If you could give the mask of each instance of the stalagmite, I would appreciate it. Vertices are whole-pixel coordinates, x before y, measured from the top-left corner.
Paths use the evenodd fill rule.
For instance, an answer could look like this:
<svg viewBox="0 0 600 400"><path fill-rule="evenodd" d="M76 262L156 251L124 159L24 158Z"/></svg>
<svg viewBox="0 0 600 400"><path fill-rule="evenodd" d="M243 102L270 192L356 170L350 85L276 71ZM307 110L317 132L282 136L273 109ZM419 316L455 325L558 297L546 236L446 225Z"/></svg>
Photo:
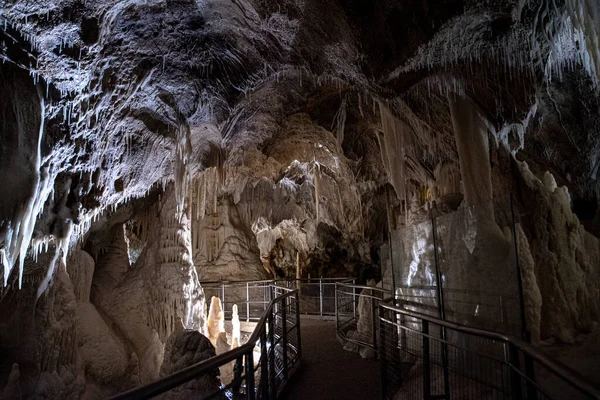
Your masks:
<svg viewBox="0 0 600 400"><path fill-rule="evenodd" d="M382 275L387 287L403 295L414 289L419 296L414 312L437 287L439 298L429 298L458 323L497 322L496 297L515 314L516 264L521 267L525 316L535 343L553 339L571 343L595 329L600 311L598 273L600 242L588 229L594 202L598 203L600 160L600 2L596 0L450 1L432 8L434 2L354 1L179 1L145 0L104 1L14 0L2 2L0 33L0 276L0 383L19 381L22 398L62 399L110 396L157 379L194 363L215 355L232 349L248 338L245 296L264 298L253 288L215 292L208 310L201 282L295 279L303 297L308 288L301 277L354 277L358 284ZM358 300L357 338L369 341L371 303L368 288ZM195 395L182 384L180 398ZM466 299L480 293L495 300ZM532 170L518 162L526 159Z"/></svg>
<svg viewBox="0 0 600 400"><path fill-rule="evenodd" d="M224 325L224 316L221 301L218 297L213 296L211 299L210 309L207 322L208 328L208 333L211 340L216 340L221 332L225 332Z"/></svg>
<svg viewBox="0 0 600 400"><path fill-rule="evenodd" d="M239 347L240 343L241 333L240 321L238 311L238 307L235 303L232 307L232 317L231 322L232 326L231 341L231 349Z"/></svg>
<svg viewBox="0 0 600 400"><path fill-rule="evenodd" d="M21 400L22 394L20 384L20 376L19 365L15 363L12 367L7 383L2 393L2 398L5 400Z"/></svg>

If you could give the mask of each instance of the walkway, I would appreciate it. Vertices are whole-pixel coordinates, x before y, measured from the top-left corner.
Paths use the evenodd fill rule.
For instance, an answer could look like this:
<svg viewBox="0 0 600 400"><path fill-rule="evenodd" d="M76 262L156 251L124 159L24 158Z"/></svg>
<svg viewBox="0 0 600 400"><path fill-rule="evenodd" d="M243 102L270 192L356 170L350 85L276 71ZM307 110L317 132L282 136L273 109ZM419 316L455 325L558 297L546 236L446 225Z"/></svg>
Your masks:
<svg viewBox="0 0 600 400"><path fill-rule="evenodd" d="M380 399L380 364L374 359L362 359L358 354L343 350L342 345L337 341L335 331L335 322L306 318L302 318L301 323L302 351L302 365L291 379L282 398L290 400L335 400L339 399L360 400Z"/></svg>

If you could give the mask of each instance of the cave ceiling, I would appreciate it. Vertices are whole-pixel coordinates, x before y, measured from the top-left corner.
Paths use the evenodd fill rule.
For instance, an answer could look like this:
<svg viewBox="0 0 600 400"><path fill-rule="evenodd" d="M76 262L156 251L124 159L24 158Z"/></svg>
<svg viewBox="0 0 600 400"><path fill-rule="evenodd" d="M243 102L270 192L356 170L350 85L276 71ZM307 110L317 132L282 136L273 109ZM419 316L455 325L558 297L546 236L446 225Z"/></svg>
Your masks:
<svg viewBox="0 0 600 400"><path fill-rule="evenodd" d="M346 160L344 168L372 192L386 185L377 142L381 127L379 104L384 104L411 128L406 157L406 180L418 186L433 180L436 166L442 162L458 164L447 97L452 91L469 95L481 108L490 121L490 129L498 144L542 170L549 170L579 198L594 198L597 178L600 117L596 64L598 48L589 35L589 20L576 20L572 1L446 0L437 1L307 0L46 0L32 1L2 0L0 19L0 103L3 117L0 147L0 183L7 191L0 201L0 246L3 250L5 275L32 239L34 244L50 235L77 240L101 214L120 205L134 209L139 202L174 181L180 201L186 194L185 184L207 168L244 166L247 152L257 151L285 166L294 159L295 143L324 144ZM596 17L592 4L588 6L588 19ZM25 221L28 214L39 216L33 223ZM324 132L331 132L339 143L332 142ZM297 129L298 120L311 129ZM74 226L65 228L64 220L71 220ZM286 143L287 152L277 144Z"/></svg>

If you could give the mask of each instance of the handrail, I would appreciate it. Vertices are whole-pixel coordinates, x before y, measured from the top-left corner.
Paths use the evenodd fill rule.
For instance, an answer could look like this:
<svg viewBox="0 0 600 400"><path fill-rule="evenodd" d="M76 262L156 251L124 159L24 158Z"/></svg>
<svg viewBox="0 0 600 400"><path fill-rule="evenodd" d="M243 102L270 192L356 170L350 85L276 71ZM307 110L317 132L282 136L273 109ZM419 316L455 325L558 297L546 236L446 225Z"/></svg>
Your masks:
<svg viewBox="0 0 600 400"><path fill-rule="evenodd" d="M390 304L379 303L380 309L385 309L414 318L421 319L452 330L463 333L503 342L514 346L534 359L545 367L550 371L564 379L569 384L591 397L600 400L600 388L576 371L566 366L551 359L539 351L529 344L516 337L500 333L482 330L461 325L424 314L403 309ZM388 322L393 322L381 317L381 320Z"/></svg>
<svg viewBox="0 0 600 400"><path fill-rule="evenodd" d="M269 314L273 311L274 306L282 300L296 295L298 291L297 289L292 290L281 286L275 286L281 289L289 292L282 294L269 302L267 308L258 322L254 331L246 343L237 348L200 362L190 366L158 380L110 398L112 400L125 400L146 399L163 393L211 371L223 365L240 358L249 352L253 351L256 342L260 339L261 335L265 329Z"/></svg>
<svg viewBox="0 0 600 400"><path fill-rule="evenodd" d="M206 297L214 296L219 297L224 305L237 304L243 303L246 307L240 306L240 319L244 319L249 322L258 320L268 304L267 297L251 299L251 293L257 294L256 291L272 285L299 289L299 295L301 307L300 313L304 315L311 315L323 317L335 317L334 296L331 295L335 290L335 283L353 283L356 279L348 277L339 277L337 278L296 278L248 281L201 281L200 283L204 290ZM224 316L232 311L224 310Z"/></svg>
<svg viewBox="0 0 600 400"><path fill-rule="evenodd" d="M498 297L506 295L499 292L492 292L480 290L465 289L457 288L443 288L444 291L454 293L470 294L474 294L483 295L487 297ZM427 285L423 285L421 286L400 286L395 289L398 290L421 290L425 291L430 290L435 291L439 290L437 286Z"/></svg>
<svg viewBox="0 0 600 400"><path fill-rule="evenodd" d="M343 286L348 288L363 289L374 290L380 292L381 292L392 295L392 291L388 289L383 288L376 286L372 286L355 284L343 282L341 282L336 285Z"/></svg>
<svg viewBox="0 0 600 400"><path fill-rule="evenodd" d="M292 278L278 279L256 280L244 280L232 281L226 280L204 281L200 281L200 285L223 284L235 284L258 283L264 283L287 282L293 282L297 281L310 282L314 281L316 282L320 281L329 282L344 282L348 281L350 282L354 279L352 278L339 277L341 278Z"/></svg>
<svg viewBox="0 0 600 400"><path fill-rule="evenodd" d="M258 283L273 283L277 280L271 279L267 280L263 280L237 281L220 280L212 281L200 281L200 285L223 284L237 284Z"/></svg>

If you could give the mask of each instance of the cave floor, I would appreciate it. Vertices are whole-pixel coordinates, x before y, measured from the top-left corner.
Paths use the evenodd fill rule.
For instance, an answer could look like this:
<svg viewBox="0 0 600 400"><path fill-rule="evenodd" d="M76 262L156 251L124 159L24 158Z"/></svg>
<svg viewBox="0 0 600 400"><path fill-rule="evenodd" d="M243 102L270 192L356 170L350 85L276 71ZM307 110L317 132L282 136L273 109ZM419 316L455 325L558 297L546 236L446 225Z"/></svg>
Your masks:
<svg viewBox="0 0 600 400"><path fill-rule="evenodd" d="M362 359L358 354L343 350L341 344L337 341L335 331L335 321L326 321L307 318L302 318L301 323L302 351L302 364L298 370L291 379L281 398L290 400L301 399L317 400L322 399L380 399L380 365L375 359Z"/></svg>

